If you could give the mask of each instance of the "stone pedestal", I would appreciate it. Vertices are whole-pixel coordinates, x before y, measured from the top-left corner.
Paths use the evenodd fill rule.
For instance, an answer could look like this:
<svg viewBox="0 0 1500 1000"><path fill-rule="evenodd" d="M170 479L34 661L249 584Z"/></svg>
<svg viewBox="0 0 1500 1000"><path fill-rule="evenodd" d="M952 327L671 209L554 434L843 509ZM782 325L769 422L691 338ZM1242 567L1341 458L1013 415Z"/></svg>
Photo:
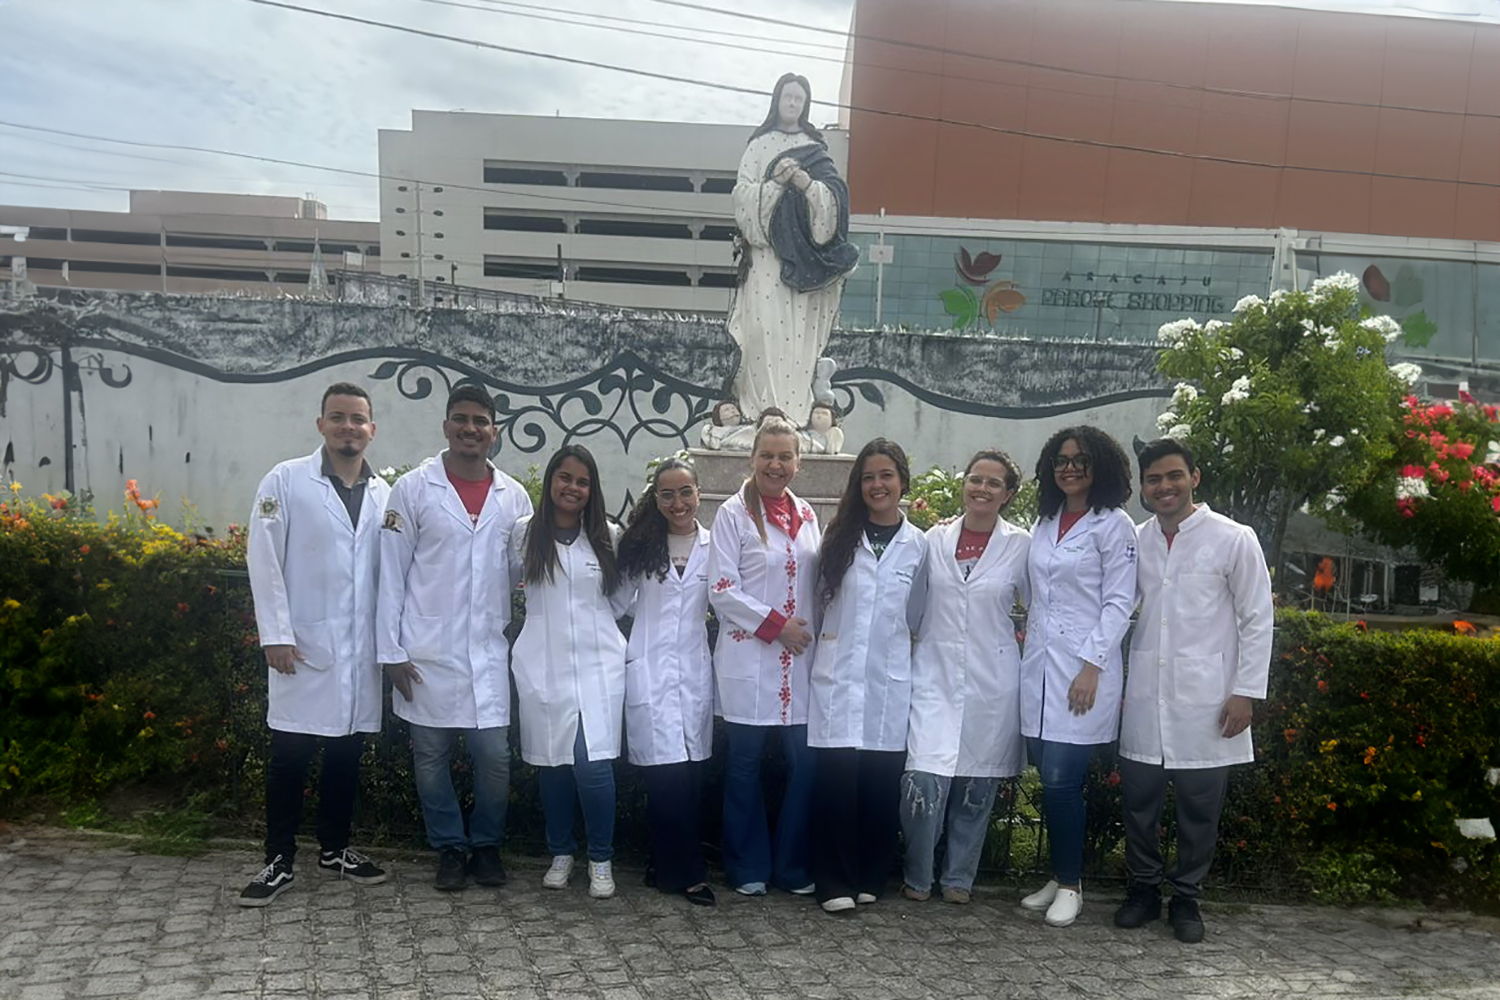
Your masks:
<svg viewBox="0 0 1500 1000"><path fill-rule="evenodd" d="M791 485L792 492L810 503L816 511L820 526L826 528L836 509L855 461L854 455L808 455L802 457L800 471ZM698 519L706 526L711 527L714 515L722 502L739 490L750 473L750 457L748 453L691 449L690 455L698 474L702 500Z"/></svg>

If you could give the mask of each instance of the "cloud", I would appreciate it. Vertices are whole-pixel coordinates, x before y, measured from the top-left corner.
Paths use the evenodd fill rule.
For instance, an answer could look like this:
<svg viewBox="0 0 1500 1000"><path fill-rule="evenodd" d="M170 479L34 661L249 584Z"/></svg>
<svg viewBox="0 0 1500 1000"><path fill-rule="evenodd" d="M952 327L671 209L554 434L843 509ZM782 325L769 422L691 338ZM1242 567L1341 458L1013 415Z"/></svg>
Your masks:
<svg viewBox="0 0 1500 1000"><path fill-rule="evenodd" d="M366 171L377 170L377 130L407 127L414 109L714 122L759 122L765 99L514 55L233 0L72 0L68 3L0 4L0 79L0 118L91 134L220 148ZM837 97L843 39L796 29L799 23L846 31L853 0L762 0L755 12L785 20L787 27L710 15L642 0L564 0L549 16L580 20L566 11L579 10L661 22L698 32L696 41L675 41L523 16L544 11L464 0L480 10L413 0L293 0L309 6L488 42L766 90L783 71L794 70L810 77L819 98ZM0 203L122 210L124 191L67 189L85 185L292 194L315 192L337 217L376 218L379 209L375 180L238 159L123 147L0 128L0 170L55 178L56 188L0 176ZM706 38L775 51L761 54L702 43ZM763 40L706 34L708 29L767 37Z"/></svg>

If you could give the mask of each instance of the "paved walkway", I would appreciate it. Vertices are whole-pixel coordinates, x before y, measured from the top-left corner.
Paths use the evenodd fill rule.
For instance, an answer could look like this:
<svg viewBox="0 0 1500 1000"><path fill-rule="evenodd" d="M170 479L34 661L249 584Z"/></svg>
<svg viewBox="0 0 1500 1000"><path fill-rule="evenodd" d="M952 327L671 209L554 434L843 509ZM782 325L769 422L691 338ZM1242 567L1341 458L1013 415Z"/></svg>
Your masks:
<svg viewBox="0 0 1500 1000"><path fill-rule="evenodd" d="M636 874L623 873L617 898L593 902L579 881L567 892L544 892L538 865L515 866L509 887L444 895L431 888L432 864L423 858L392 865L392 880L366 889L319 875L305 850L296 885L268 909L242 910L233 899L259 862L251 850L226 850L191 859L140 855L67 831L21 828L0 836L0 1000L124 997L163 1000L204 997L414 1000L490 997L512 1000L638 1000L657 997L684 1000L983 998L1208 998L1343 997L1500 998L1500 938L1491 922L1472 919L1437 922L1400 910L1364 916L1308 907L1225 906L1206 908L1210 938L1197 948L1180 946L1163 924L1128 933L1111 926L1113 899L1092 898L1074 928L1056 932L1016 907L1014 891L982 891L970 907L887 899L848 918L829 918L807 900L781 895L749 900L721 890L719 908L705 911L639 886Z"/></svg>

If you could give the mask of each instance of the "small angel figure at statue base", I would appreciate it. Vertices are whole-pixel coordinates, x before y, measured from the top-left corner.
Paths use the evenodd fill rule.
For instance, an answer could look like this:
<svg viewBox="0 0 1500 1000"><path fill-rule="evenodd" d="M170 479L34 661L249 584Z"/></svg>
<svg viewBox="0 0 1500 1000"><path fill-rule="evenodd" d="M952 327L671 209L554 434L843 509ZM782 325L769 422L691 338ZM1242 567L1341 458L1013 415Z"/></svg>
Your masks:
<svg viewBox="0 0 1500 1000"><path fill-rule="evenodd" d="M711 413L709 422L704 424L700 433L700 439L703 447L710 450L749 451L753 443L755 427L745 419L738 404L732 400L724 400L715 405Z"/></svg>
<svg viewBox="0 0 1500 1000"><path fill-rule="evenodd" d="M809 417L808 423L801 433L807 454L843 454L844 432L838 424L838 415L836 410L831 404L820 402L813 404Z"/></svg>

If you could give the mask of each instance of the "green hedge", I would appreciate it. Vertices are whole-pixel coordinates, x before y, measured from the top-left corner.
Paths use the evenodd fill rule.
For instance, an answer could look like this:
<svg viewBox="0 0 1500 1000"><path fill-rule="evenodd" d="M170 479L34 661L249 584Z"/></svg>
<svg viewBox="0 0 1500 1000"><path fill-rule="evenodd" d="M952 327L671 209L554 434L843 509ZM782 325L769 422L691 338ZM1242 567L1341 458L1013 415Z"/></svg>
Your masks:
<svg viewBox="0 0 1500 1000"><path fill-rule="evenodd" d="M123 789L148 787L250 833L260 824L267 739L264 718L265 675L243 572L243 536L236 530L225 540L180 534L143 514L97 524L90 515L12 498L0 510L0 812L87 806ZM1332 901L1409 897L1493 904L1500 894L1500 853L1493 842L1463 837L1455 819L1500 816L1500 796L1486 778L1500 756L1500 642L1428 631L1368 632L1315 615L1281 612L1270 696L1256 715L1257 766L1237 770L1223 815L1217 883L1318 895ZM421 843L406 725L390 717L367 749L359 821L363 843ZM1029 871L1045 866L1033 776L1016 781L1002 793L984 863L992 870ZM1119 775L1108 755L1096 763L1089 778L1088 866L1094 874L1120 874ZM534 770L516 760L509 831L513 845L540 851L542 826ZM645 849L643 794L637 769L619 764L619 841L626 850ZM719 753L709 767L704 837L716 844Z"/></svg>

